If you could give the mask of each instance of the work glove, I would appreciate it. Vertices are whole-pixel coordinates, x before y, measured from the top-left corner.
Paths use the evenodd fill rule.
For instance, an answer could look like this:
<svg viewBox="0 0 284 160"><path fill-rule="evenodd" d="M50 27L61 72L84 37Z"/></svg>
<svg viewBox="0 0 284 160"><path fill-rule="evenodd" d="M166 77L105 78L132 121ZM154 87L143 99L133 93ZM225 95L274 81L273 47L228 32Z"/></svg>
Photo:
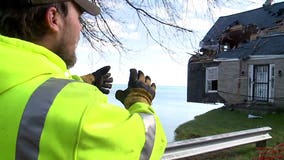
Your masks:
<svg viewBox="0 0 284 160"><path fill-rule="evenodd" d="M151 85L151 78L148 76L145 77L143 72L139 70L138 72L138 74L136 69L130 69L130 74L129 79L128 86L126 90L120 90L116 91L115 97L124 105L127 110L132 104L133 104L137 102L142 102L151 105L153 98L154 100L156 87L155 83L152 83Z"/></svg>
<svg viewBox="0 0 284 160"><path fill-rule="evenodd" d="M110 90L112 87L113 78L111 77L111 73L109 73L109 71L111 67L109 66L104 66L96 71L87 75L81 76L81 77L85 83L86 82L95 86L102 92L105 94L109 94Z"/></svg>

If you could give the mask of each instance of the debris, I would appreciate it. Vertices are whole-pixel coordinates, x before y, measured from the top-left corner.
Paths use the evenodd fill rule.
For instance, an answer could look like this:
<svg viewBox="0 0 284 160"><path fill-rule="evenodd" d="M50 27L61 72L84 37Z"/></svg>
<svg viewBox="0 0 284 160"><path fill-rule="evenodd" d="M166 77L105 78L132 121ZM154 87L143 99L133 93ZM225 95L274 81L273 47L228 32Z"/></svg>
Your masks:
<svg viewBox="0 0 284 160"><path fill-rule="evenodd" d="M250 114L248 114L248 118L251 119L255 119L264 118L262 116L258 116Z"/></svg>

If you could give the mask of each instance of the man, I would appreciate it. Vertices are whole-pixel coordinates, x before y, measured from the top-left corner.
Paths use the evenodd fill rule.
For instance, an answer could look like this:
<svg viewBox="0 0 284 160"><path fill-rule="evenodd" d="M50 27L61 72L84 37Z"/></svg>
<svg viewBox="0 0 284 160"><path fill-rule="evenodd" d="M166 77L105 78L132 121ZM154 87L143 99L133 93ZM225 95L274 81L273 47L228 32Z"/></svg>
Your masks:
<svg viewBox="0 0 284 160"><path fill-rule="evenodd" d="M125 109L108 103L107 98L96 86L82 82L81 78L76 79L69 73L68 68L73 66L76 60L75 49L78 42L81 28L80 17L83 11L96 16L100 11L96 5L86 0L6 0L2 0L0 7L0 76L0 160L72 160L91 160L95 159L102 160L115 159L115 160L160 159L166 146L166 138L158 117L150 105L155 95L155 85L148 76L144 76L143 72L131 68L128 85L125 91L120 90L116 92L116 98L124 104ZM108 71L108 67L102 72L98 76L105 75ZM101 79L99 87L108 82ZM111 78L106 75L106 79Z"/></svg>

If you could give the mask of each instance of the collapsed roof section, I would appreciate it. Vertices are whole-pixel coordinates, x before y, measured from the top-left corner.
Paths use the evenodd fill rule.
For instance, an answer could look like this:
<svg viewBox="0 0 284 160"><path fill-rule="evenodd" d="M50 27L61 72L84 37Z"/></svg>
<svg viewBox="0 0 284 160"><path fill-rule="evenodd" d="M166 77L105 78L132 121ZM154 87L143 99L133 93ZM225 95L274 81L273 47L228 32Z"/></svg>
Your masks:
<svg viewBox="0 0 284 160"><path fill-rule="evenodd" d="M239 49L243 46L247 47L256 43L261 43L252 41L257 41L260 38L265 39L262 37L270 37L274 35L277 35L284 33L284 2L271 5L264 5L263 7L256 9L236 14L222 17L219 18L214 25L208 32L202 40L200 44L202 55L197 55L192 57L191 61L206 60L204 59L211 60L215 58L218 52L229 51L240 48ZM253 42L252 44L246 45L249 41L249 43ZM272 39L277 39L277 36L276 37Z"/></svg>
<svg viewBox="0 0 284 160"><path fill-rule="evenodd" d="M252 41L249 43L242 44L239 48L234 49L229 52L219 52L215 57L216 60L237 59L243 59L243 60L247 59L251 57L263 56L264 55L269 56L267 55L276 56L283 56L284 54L283 45L284 47L284 33L279 33L281 34L275 34L263 36L257 39Z"/></svg>

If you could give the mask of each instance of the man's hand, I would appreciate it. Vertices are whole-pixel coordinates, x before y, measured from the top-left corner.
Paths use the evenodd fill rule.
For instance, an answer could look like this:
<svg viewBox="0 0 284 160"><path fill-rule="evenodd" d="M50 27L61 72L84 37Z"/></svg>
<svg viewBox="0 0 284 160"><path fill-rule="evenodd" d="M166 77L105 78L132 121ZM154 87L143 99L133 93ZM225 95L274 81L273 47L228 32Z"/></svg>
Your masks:
<svg viewBox="0 0 284 160"><path fill-rule="evenodd" d="M109 71L111 67L109 66L105 66L90 74L82 76L80 77L86 82L92 84L98 88L101 91L105 94L109 94L110 90L112 87L113 78L111 77L111 73L109 73Z"/></svg>
<svg viewBox="0 0 284 160"><path fill-rule="evenodd" d="M125 108L127 108L127 109L133 104L137 102L142 102L151 105L153 98L154 100L156 87L155 83L151 83L151 78L148 76L145 77L143 72L139 70L138 72L138 74L136 69L130 69L130 75L127 89L123 91L122 90L118 90L115 95L116 99L117 99L122 103L124 104Z"/></svg>

